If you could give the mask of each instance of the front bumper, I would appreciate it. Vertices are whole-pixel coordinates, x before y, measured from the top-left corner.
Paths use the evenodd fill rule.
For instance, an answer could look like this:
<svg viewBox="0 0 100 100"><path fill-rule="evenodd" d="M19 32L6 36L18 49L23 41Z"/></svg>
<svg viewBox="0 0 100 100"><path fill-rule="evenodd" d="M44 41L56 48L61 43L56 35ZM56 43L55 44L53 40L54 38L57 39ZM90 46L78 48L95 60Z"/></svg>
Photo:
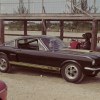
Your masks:
<svg viewBox="0 0 100 100"><path fill-rule="evenodd" d="M84 67L85 70L94 71L100 71L100 68L96 68Z"/></svg>

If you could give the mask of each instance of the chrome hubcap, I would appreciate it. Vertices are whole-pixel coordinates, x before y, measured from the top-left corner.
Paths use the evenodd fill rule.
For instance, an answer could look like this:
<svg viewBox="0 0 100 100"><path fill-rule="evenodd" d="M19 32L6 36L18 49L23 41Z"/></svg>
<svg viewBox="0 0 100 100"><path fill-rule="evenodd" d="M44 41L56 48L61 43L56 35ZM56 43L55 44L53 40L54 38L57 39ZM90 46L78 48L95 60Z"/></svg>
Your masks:
<svg viewBox="0 0 100 100"><path fill-rule="evenodd" d="M6 70L7 66L7 63L5 59L1 58L0 59L0 70Z"/></svg>
<svg viewBox="0 0 100 100"><path fill-rule="evenodd" d="M78 70L76 66L72 64L68 65L65 69L65 73L66 77L70 78L68 79L73 79L77 78L78 74Z"/></svg>

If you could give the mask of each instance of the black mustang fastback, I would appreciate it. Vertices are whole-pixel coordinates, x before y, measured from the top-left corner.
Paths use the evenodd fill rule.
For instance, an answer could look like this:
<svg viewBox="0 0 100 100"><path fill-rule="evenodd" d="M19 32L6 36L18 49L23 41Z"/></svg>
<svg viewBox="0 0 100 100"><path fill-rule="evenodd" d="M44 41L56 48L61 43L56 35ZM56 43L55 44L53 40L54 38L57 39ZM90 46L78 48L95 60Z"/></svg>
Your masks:
<svg viewBox="0 0 100 100"><path fill-rule="evenodd" d="M56 37L40 35L41 36L25 36L5 43L0 46L0 71L3 72L9 72L11 69L11 65L15 65L38 68L51 70L60 72L65 80L70 82L77 83L81 82L83 80L84 76L96 76L97 74L100 70L100 55L98 52L94 52L85 50L80 50L68 49L66 45L60 39Z"/></svg>

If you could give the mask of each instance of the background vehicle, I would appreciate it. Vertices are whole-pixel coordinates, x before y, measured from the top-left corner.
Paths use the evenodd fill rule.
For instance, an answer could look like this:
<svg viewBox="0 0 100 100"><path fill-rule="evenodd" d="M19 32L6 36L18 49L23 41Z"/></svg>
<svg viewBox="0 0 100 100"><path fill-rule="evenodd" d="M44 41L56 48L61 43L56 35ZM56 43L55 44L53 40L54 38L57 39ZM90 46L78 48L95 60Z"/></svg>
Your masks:
<svg viewBox="0 0 100 100"><path fill-rule="evenodd" d="M84 40L84 42L76 40L71 40L70 43L70 48L73 49L81 49L90 50L91 48L91 40L92 34L89 32L86 33L82 35L82 36Z"/></svg>
<svg viewBox="0 0 100 100"><path fill-rule="evenodd" d="M0 81L0 100L7 100L7 88L6 84L2 81Z"/></svg>

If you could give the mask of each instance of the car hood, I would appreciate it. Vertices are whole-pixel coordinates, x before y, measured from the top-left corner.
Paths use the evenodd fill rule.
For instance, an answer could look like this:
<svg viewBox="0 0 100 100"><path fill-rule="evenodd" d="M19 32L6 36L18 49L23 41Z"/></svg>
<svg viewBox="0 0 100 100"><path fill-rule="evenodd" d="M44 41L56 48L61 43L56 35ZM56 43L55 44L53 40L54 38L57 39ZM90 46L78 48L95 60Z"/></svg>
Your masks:
<svg viewBox="0 0 100 100"><path fill-rule="evenodd" d="M100 53L99 52L95 52L90 50L85 50L71 49L67 49L65 50L61 50L56 52L59 53L66 55L76 56L85 57L89 57L95 59L100 58Z"/></svg>

